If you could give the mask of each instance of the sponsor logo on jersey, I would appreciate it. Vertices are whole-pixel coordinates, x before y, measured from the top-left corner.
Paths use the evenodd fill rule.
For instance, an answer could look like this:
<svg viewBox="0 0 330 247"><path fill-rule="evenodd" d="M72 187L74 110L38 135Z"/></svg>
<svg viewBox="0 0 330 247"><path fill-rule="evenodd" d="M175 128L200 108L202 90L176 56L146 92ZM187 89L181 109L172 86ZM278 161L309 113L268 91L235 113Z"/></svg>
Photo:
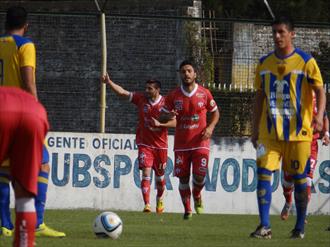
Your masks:
<svg viewBox="0 0 330 247"><path fill-rule="evenodd" d="M204 102L201 101L197 103L198 107L202 108L204 106Z"/></svg>
<svg viewBox="0 0 330 247"><path fill-rule="evenodd" d="M198 114L194 114L191 118L191 120L196 122L199 121L199 115Z"/></svg>
<svg viewBox="0 0 330 247"><path fill-rule="evenodd" d="M190 124L192 125L188 124L185 124L181 125L181 128L184 129L197 129L199 126L199 124Z"/></svg>
<svg viewBox="0 0 330 247"><path fill-rule="evenodd" d="M181 100L176 100L175 102L174 100L174 105L176 110L180 110L179 111L183 109L183 101Z"/></svg>
<svg viewBox="0 0 330 247"><path fill-rule="evenodd" d="M196 93L196 97L199 98L204 98L205 96L205 94L203 93Z"/></svg>

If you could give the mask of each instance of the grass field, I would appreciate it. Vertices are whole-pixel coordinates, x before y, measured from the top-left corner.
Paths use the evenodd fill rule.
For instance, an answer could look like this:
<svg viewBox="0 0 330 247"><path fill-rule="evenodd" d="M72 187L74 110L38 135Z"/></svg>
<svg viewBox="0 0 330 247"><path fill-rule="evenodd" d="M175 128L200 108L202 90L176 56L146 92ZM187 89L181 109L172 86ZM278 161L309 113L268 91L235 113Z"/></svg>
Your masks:
<svg viewBox="0 0 330 247"><path fill-rule="evenodd" d="M293 227L295 217L290 217L288 221L284 222L280 220L279 216L271 216L273 238L270 240L263 240L251 239L247 236L254 230L258 222L258 217L254 215L213 215L209 214L201 215L193 215L192 221L183 221L182 214L166 213L159 216L154 213L150 214L145 214L138 212L127 212L121 211L117 212L123 220L124 226L122 235L119 240L103 239L97 239L94 235L92 229L92 223L94 219L100 212L91 210L46 210L46 223L50 226L56 229L66 231L67 237L63 239L37 238L37 246L54 247L99 247L103 246L120 247L210 247L269 247L275 247L282 246L289 247L293 246L302 247L330 247L330 231L324 231L330 224L330 216L309 216L306 231L305 239L301 240L295 240L289 239L289 232ZM2 237L0 240L0 247L11 246L12 239Z"/></svg>

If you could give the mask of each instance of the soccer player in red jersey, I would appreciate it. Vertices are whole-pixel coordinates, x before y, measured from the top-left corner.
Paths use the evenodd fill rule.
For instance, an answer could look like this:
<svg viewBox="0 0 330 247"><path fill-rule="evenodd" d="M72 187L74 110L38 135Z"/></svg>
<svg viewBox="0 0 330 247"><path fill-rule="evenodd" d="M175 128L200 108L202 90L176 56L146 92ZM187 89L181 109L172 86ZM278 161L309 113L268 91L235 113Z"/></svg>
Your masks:
<svg viewBox="0 0 330 247"><path fill-rule="evenodd" d="M136 141L138 148L138 153L139 167L142 171L141 190L145 206L144 207L143 212L151 212L150 199L150 190L151 170L153 169L155 173L155 178L157 190L156 203L156 212L160 214L164 209L163 197L165 188L165 181L164 176L167 160L167 127L175 127L175 119L165 124L159 122L158 119L163 105L165 101L164 97L160 95L161 83L156 80L148 80L145 85L145 93L130 92L113 82L108 74L102 77L102 81L110 86L113 91L119 96L128 100L137 106L138 110L139 121L136 132Z"/></svg>
<svg viewBox="0 0 330 247"><path fill-rule="evenodd" d="M15 194L15 211L16 213L15 234L13 246L18 247L33 247L35 237L36 213L34 200L37 193L38 174L41 166L42 150L43 143L48 129L48 123L46 111L41 104L37 102L36 98L20 89L12 87L0 87L0 165L5 159L10 159L11 166L10 170Z"/></svg>
<svg viewBox="0 0 330 247"><path fill-rule="evenodd" d="M163 122L176 118L177 124L176 123L174 150L175 154L175 160L174 175L179 178L179 190L185 211L184 215L184 219L189 219L192 217L191 200L191 194L193 195L195 209L197 214L201 214L203 211L201 192L205 184L205 177L208 170L209 148L211 136L220 116L217 105L209 91L203 87L197 84L196 80L197 76L195 68L192 62L188 61L183 61L180 65L180 75L182 82L181 86L170 92L167 96L160 121ZM192 182L193 186L191 193L190 185L189 186L191 171L192 166ZM207 112L210 112L210 116L209 121L207 121Z"/></svg>

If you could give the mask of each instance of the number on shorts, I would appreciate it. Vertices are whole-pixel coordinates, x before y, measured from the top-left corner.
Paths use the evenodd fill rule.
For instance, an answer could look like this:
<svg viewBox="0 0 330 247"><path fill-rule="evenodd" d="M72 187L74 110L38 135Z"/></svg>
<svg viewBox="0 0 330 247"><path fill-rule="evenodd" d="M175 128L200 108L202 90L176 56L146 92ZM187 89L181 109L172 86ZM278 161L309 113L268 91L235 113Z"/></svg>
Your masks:
<svg viewBox="0 0 330 247"><path fill-rule="evenodd" d="M0 59L0 85L2 85L4 81L4 70L3 61L4 60Z"/></svg>

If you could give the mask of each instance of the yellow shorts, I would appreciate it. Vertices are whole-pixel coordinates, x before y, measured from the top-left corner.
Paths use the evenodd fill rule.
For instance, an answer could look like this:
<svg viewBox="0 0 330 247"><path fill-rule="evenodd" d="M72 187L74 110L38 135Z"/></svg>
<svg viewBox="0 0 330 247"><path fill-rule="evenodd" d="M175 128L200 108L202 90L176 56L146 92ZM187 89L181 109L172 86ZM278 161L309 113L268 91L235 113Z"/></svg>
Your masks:
<svg viewBox="0 0 330 247"><path fill-rule="evenodd" d="M295 141L289 142L273 140L263 140L258 140L257 157L257 167L266 169L272 171L279 170L282 159L282 169L292 175L305 173L304 172L310 156L311 142L307 141Z"/></svg>

